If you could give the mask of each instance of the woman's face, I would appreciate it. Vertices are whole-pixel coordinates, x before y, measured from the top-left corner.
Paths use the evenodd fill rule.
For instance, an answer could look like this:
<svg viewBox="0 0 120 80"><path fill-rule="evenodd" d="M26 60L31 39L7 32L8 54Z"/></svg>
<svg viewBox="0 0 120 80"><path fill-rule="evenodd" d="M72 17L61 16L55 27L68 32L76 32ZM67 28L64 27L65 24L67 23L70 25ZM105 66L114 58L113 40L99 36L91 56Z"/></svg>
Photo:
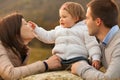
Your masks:
<svg viewBox="0 0 120 80"><path fill-rule="evenodd" d="M21 34L21 36L25 44L26 44L32 40L35 36L33 30L28 22L27 23L25 19L22 19Z"/></svg>

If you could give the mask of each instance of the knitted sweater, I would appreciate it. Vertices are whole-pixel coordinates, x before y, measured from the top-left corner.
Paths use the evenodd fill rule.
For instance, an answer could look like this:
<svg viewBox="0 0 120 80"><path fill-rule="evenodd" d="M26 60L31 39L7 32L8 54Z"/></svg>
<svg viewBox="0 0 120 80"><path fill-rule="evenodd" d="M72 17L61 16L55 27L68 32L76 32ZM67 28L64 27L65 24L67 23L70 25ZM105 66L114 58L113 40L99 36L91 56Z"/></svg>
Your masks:
<svg viewBox="0 0 120 80"><path fill-rule="evenodd" d="M102 63L105 68L106 68L106 72L104 73L97 70L91 66L87 63L83 61L82 61L78 67L77 68L77 74L80 74L78 75L82 77L86 80L120 80L120 30L119 30L110 41L105 47L103 45L102 49L101 47L103 56L102 61Z"/></svg>
<svg viewBox="0 0 120 80"><path fill-rule="evenodd" d="M20 58L13 53L11 49L6 49L2 44L0 40L0 80L16 80L21 78L27 76L37 73L42 72L44 72L45 68L43 63L40 61L27 65L26 64L26 63L28 59L29 53L28 55L24 62L22 63Z"/></svg>

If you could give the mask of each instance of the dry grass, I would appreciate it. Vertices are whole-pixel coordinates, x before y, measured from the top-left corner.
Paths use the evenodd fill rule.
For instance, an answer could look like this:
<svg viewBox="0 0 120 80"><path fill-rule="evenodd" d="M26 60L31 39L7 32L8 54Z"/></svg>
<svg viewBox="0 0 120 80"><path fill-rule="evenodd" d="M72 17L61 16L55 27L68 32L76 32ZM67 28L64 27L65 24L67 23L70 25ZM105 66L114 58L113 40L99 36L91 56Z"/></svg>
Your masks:
<svg viewBox="0 0 120 80"><path fill-rule="evenodd" d="M48 58L50 55L51 57L52 52L51 54L51 49L39 48L31 48L31 51L30 58L28 62L28 63L32 63L38 60L44 60Z"/></svg>

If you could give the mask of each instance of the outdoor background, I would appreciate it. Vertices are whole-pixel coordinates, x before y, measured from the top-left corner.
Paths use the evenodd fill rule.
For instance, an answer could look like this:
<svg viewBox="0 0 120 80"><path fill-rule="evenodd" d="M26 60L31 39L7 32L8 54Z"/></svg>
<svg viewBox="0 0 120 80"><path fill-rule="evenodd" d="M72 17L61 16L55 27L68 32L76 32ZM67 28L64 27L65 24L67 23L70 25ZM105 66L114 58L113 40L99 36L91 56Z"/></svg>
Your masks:
<svg viewBox="0 0 120 80"><path fill-rule="evenodd" d="M0 0L0 18L2 18L2 17L7 15L13 12L17 12L15 11L22 13L25 19L28 21L30 20L35 22L36 23L40 26L41 26L45 29L48 30L53 29L56 25L60 24L58 23L59 19L59 15L58 12L60 7L64 2L69 1L77 2L81 4L85 9L86 11L86 4L91 0ZM54 46L54 43L53 45L47 44L45 44L36 39L33 39L30 43L29 45L31 49L31 53L29 61L29 63L35 62L37 60L43 60L48 58L51 54L51 50ZM119 6L120 9L120 0L115 0ZM119 17L119 26L120 24L120 15Z"/></svg>

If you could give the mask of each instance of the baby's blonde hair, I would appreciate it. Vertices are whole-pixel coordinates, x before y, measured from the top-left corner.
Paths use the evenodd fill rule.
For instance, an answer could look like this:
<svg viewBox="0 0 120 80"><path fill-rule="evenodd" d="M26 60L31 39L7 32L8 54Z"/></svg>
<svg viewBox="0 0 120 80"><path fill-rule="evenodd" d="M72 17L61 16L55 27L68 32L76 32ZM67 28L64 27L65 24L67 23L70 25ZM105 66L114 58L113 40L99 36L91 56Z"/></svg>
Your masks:
<svg viewBox="0 0 120 80"><path fill-rule="evenodd" d="M81 20L85 19L85 11L81 4L74 2L65 2L61 7L60 9L66 10L73 18L77 18L78 20L79 21L83 21Z"/></svg>

